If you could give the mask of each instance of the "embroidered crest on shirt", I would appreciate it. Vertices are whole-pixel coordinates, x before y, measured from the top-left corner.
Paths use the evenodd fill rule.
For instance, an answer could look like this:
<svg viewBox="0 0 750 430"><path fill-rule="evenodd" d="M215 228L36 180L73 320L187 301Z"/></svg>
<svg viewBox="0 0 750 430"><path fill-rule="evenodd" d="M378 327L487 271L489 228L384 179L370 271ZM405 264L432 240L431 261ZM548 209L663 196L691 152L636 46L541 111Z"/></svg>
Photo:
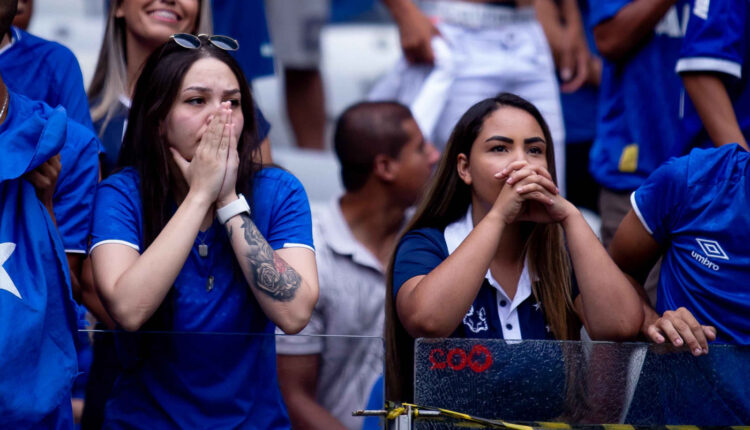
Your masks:
<svg viewBox="0 0 750 430"><path fill-rule="evenodd" d="M484 307L481 307L478 312L475 312L474 306L472 305L469 310L466 314L463 319L463 324L467 327L474 333L478 333L482 331L488 331L488 325L486 317L486 312Z"/></svg>

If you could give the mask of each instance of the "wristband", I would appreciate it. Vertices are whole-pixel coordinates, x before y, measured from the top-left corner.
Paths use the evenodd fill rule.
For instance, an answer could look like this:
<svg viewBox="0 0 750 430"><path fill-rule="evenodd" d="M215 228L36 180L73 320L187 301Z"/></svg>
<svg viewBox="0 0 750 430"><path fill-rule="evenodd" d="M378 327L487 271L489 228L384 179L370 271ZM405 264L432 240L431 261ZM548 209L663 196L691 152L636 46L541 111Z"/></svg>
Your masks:
<svg viewBox="0 0 750 430"><path fill-rule="evenodd" d="M227 221L233 217L244 212L250 215L250 208L245 198L242 194L238 194L238 199L226 205L221 208L217 209L216 214L218 219L221 224L226 224Z"/></svg>

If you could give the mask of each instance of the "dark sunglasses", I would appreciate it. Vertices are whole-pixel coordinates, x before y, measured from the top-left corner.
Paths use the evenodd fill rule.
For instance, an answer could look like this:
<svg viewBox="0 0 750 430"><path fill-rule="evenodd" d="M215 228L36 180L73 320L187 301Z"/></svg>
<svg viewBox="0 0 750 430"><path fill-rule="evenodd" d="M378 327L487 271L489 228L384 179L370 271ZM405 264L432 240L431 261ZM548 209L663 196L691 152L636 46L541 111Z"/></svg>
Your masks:
<svg viewBox="0 0 750 430"><path fill-rule="evenodd" d="M206 38L210 43L219 48L226 51L235 51L239 49L239 45L238 41L230 37L222 35L211 35L201 34L197 36L192 34L184 33L177 33L170 36L171 41L172 40L180 46L190 49L198 49L202 44L202 38Z"/></svg>

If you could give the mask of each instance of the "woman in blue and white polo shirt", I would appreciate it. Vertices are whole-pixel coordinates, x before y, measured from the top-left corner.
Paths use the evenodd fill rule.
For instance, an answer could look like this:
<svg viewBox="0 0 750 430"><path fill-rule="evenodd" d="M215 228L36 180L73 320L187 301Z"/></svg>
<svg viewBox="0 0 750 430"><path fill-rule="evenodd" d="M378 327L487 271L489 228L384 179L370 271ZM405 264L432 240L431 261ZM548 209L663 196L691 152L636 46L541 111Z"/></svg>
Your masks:
<svg viewBox="0 0 750 430"><path fill-rule="evenodd" d="M464 114L454 129L431 187L398 245L388 279L392 288L387 300L386 321L389 399L409 400L411 396L413 338L422 337L457 337L523 339L576 339L582 322L593 339L628 339L638 333L642 317L639 297L626 278L612 261L577 209L560 195L556 185L552 138L542 115L530 102L508 93L476 103Z"/></svg>

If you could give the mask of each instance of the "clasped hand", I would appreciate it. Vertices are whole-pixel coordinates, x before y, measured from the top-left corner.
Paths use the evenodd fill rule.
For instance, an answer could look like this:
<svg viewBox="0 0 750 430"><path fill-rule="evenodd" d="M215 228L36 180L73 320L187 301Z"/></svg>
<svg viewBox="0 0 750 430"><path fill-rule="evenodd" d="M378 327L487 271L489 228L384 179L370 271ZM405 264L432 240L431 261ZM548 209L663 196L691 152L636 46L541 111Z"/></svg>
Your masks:
<svg viewBox="0 0 750 430"><path fill-rule="evenodd" d="M42 203L48 208L52 208L53 197L56 187L58 177L62 167L59 154L50 158L35 169L24 176L35 188L37 196Z"/></svg>
<svg viewBox="0 0 750 430"><path fill-rule="evenodd" d="M186 160L175 148L169 147L175 162L182 173L189 187L190 191L196 193L207 201L212 203L216 202L217 207L221 207L237 198L235 189L239 159L237 148L238 142L235 131L235 125L232 121L232 112L229 102L224 102L218 110L208 118L208 122L197 133L202 137L190 161Z"/></svg>
<svg viewBox="0 0 750 430"><path fill-rule="evenodd" d="M501 171L495 174L495 178L502 182L502 188L493 206L493 210L499 211L506 224L521 221L528 221L540 223L555 223L564 221L575 208L559 194L559 190L554 183L550 174L545 167L532 165L525 161L516 161L511 163Z"/></svg>

